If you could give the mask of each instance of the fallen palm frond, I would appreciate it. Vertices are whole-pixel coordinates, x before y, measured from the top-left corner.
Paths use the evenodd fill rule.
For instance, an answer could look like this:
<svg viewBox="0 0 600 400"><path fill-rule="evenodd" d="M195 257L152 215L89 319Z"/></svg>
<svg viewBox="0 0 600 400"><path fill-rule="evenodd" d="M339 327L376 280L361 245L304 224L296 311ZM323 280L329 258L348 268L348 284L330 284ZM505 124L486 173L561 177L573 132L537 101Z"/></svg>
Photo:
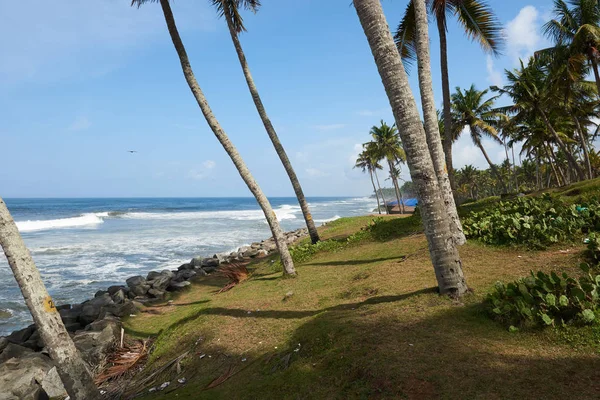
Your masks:
<svg viewBox="0 0 600 400"><path fill-rule="evenodd" d="M108 363L112 365L106 369L97 376L95 380L96 384L99 385L111 380L116 379L124 375L140 362L148 353L147 340L133 342L132 343L118 349L108 358Z"/></svg>
<svg viewBox="0 0 600 400"><path fill-rule="evenodd" d="M218 272L218 275L229 279L229 283L220 289L218 293L222 293L231 289L248 278L249 273L245 265L232 263L221 266Z"/></svg>
<svg viewBox="0 0 600 400"><path fill-rule="evenodd" d="M224 382L236 373L235 369L233 365L230 365L228 369L221 375L212 381L206 386L205 390L213 388L223 383Z"/></svg>

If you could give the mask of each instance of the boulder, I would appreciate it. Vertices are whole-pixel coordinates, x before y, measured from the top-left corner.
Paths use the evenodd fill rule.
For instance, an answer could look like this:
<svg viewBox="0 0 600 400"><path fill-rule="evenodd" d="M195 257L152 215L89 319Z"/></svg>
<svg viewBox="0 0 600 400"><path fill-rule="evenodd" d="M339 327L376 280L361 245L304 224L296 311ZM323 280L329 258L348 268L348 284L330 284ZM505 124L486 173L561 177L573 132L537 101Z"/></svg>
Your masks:
<svg viewBox="0 0 600 400"><path fill-rule="evenodd" d="M120 304L124 303L127 298L127 296L125 292L121 289L118 290L118 291L113 294L112 295L111 297L115 304Z"/></svg>
<svg viewBox="0 0 600 400"><path fill-rule="evenodd" d="M203 268L208 267L218 267L220 263L218 259L214 258L204 258L202 261L201 267Z"/></svg>
<svg viewBox="0 0 600 400"><path fill-rule="evenodd" d="M165 292L162 290L151 288L148 292L149 295L154 298L159 299L163 299L164 297Z"/></svg>
<svg viewBox="0 0 600 400"><path fill-rule="evenodd" d="M167 289L168 290L173 291L180 290L190 285L191 283L188 281L184 281L180 282L171 282L171 283Z"/></svg>
<svg viewBox="0 0 600 400"><path fill-rule="evenodd" d="M251 249L243 253L243 256L246 258L253 258L257 256L259 250L255 248L251 248Z"/></svg>
<svg viewBox="0 0 600 400"><path fill-rule="evenodd" d="M109 293L106 291L100 290L96 292L94 297L99 297L104 296L102 295Z"/></svg>
<svg viewBox="0 0 600 400"><path fill-rule="evenodd" d="M193 267L201 267L202 263L203 257L195 257L190 261L190 265Z"/></svg>
<svg viewBox="0 0 600 400"><path fill-rule="evenodd" d="M135 277L131 277L126 280L127 286L131 288L132 287L141 285L146 283L146 280L141 276L133 276Z"/></svg>
<svg viewBox="0 0 600 400"><path fill-rule="evenodd" d="M149 272L146 279L147 281L151 281L161 276L161 273L156 271L153 271Z"/></svg>
<svg viewBox="0 0 600 400"><path fill-rule="evenodd" d="M81 354L82 358L90 365L98 365L104 360L106 355L117 339L117 329L115 329L116 324L108 323L103 330L97 331L82 331L77 333L73 338L73 342Z"/></svg>
<svg viewBox="0 0 600 400"><path fill-rule="evenodd" d="M56 367L52 367L43 379L41 383L41 387L49 398L64 398L67 394L59 375Z"/></svg>
<svg viewBox="0 0 600 400"><path fill-rule="evenodd" d="M152 282L152 289L160 291L164 291L169 285L171 280L171 277L161 274L159 277L155 278Z"/></svg>
<svg viewBox="0 0 600 400"><path fill-rule="evenodd" d="M179 271L175 278L175 280L179 281L188 280L197 275L197 272L194 270L185 270L183 271Z"/></svg>
<svg viewBox="0 0 600 400"><path fill-rule="evenodd" d="M70 322L68 323L64 323L65 327L68 332L75 332L81 329L82 327L80 323L78 322Z"/></svg>
<svg viewBox="0 0 600 400"><path fill-rule="evenodd" d="M151 287L150 285L146 284L143 284L139 285L130 287L130 293L133 293L134 297L140 296L144 296L148 291Z"/></svg>
<svg viewBox="0 0 600 400"><path fill-rule="evenodd" d="M6 338L7 337L0 337L0 353L8 346L9 342Z"/></svg>
<svg viewBox="0 0 600 400"><path fill-rule="evenodd" d="M177 270L173 271L168 270L164 270L160 272L162 273L161 274L169 277L172 278L174 277Z"/></svg>
<svg viewBox="0 0 600 400"><path fill-rule="evenodd" d="M256 257L266 257L268 255L268 251L264 249L259 249L261 250L258 250Z"/></svg>
<svg viewBox="0 0 600 400"><path fill-rule="evenodd" d="M27 341L32 335L36 329L35 325L33 324L21 330L20 330L12 332L9 336L5 338L11 343L17 344L21 344Z"/></svg>
<svg viewBox="0 0 600 400"><path fill-rule="evenodd" d="M56 307L58 311L65 309L69 310L70 308L71 310L71 305L69 304L64 304L56 306Z"/></svg>
<svg viewBox="0 0 600 400"><path fill-rule="evenodd" d="M108 293L107 293L102 296L92 299L83 303L82 311L79 317L79 321L84 326L98 319L100 315L104 310L106 306L115 304L114 302Z"/></svg>
<svg viewBox="0 0 600 400"><path fill-rule="evenodd" d="M209 274L213 272L218 268L215 267L204 267L200 270L203 271L207 274Z"/></svg>
<svg viewBox="0 0 600 400"><path fill-rule="evenodd" d="M34 351L40 351L43 347L44 349L45 345L39 333L39 331L35 330L34 332L27 341L21 344L24 347L30 348Z"/></svg>
<svg viewBox="0 0 600 400"><path fill-rule="evenodd" d="M113 295L120 290L123 290L125 294L126 293L129 291L128 287L120 285L115 285L117 286L110 286L107 290L107 291L111 296Z"/></svg>
<svg viewBox="0 0 600 400"><path fill-rule="evenodd" d="M81 309L75 309L72 308L68 309L63 309L59 310L59 313L63 322L65 324L77 322L81 313Z"/></svg>
<svg viewBox="0 0 600 400"><path fill-rule="evenodd" d="M249 246L243 246L238 249L238 256L241 253L243 253L251 249L250 248Z"/></svg>
<svg viewBox="0 0 600 400"><path fill-rule="evenodd" d="M178 267L178 271L186 270L190 270L194 268L194 264L193 266L192 263L185 263ZM201 265L201 262L200 263Z"/></svg>
<svg viewBox="0 0 600 400"><path fill-rule="evenodd" d="M106 306L105 310L115 316L120 318L137 312L136 308L130 300L126 300L126 301L120 304L115 304Z"/></svg>
<svg viewBox="0 0 600 400"><path fill-rule="evenodd" d="M17 358L13 358L0 365L0 399L35 399L48 398L48 396L42 397L41 389L40 385L46 380L46 385L51 387L50 383L55 376L52 375L46 379L53 366L50 358L42 354L32 352Z"/></svg>
<svg viewBox="0 0 600 400"><path fill-rule="evenodd" d="M15 344L9 342L4 349L0 354L0 364L4 363L4 362L13 358L20 358L24 356L33 352L31 349Z"/></svg>

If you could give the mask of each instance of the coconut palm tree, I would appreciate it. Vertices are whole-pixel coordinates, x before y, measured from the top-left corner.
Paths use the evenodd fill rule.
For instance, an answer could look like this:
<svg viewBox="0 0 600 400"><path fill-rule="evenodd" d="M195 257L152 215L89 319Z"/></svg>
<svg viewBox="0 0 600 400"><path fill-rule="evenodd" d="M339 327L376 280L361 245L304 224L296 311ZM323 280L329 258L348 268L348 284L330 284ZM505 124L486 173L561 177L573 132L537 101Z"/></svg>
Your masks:
<svg viewBox="0 0 600 400"><path fill-rule="evenodd" d="M447 17L454 14L467 37L479 43L483 50L497 56L502 46L502 26L485 0L427 0L429 12L437 26L440 40L440 53L442 84L444 124L448 129L445 134L444 149L450 182L454 189L454 175L452 159L452 142L450 133L452 129L451 100L448 66L447 41ZM395 36L395 40L406 66L417 58L416 53L416 21L414 11L414 5L411 0L408 4L403 17L398 26Z"/></svg>
<svg viewBox="0 0 600 400"><path fill-rule="evenodd" d="M395 124L391 126L387 125L382 119L379 126L373 126L370 131L370 133L378 151L379 159L386 159L389 169L389 174L393 184L399 208L401 208L401 212L404 214L405 210L400 191L398 181L398 172L395 167L399 163L405 162L406 158L398 131Z"/></svg>
<svg viewBox="0 0 600 400"><path fill-rule="evenodd" d="M433 266L435 271L440 293L458 297L463 295L468 289L462 270L462 266L456 245L453 242L446 211L441 195L436 174L427 144L427 140L414 97L410 88L408 79L381 6L380 0L352 0L369 45L398 126L412 180L417 188L420 208Z"/></svg>
<svg viewBox="0 0 600 400"><path fill-rule="evenodd" d="M489 157L482 143L482 140L484 135L492 139L502 145L502 142L494 125L502 114L494 110L493 107L496 97L490 98L484 101L484 96L488 93L488 89L481 91L477 90L473 84L471 87L463 92L461 88L457 87L455 92L452 96L452 100L453 116L456 126L458 132L462 132L463 128L468 128L472 141L480 150L500 184L503 191L507 193L506 186L497 168ZM456 136L454 140L459 139Z"/></svg>
<svg viewBox="0 0 600 400"><path fill-rule="evenodd" d="M257 0L212 0L220 14L224 16L245 78L253 101L267 133L280 159L289 178L302 211L311 240L313 244L319 241L319 235L312 217L308 204L297 176L286 152L267 113L254 81L239 38L240 33L246 30L243 23L243 20L239 12L240 7L246 8L256 13L261 3Z"/></svg>
<svg viewBox="0 0 600 400"><path fill-rule="evenodd" d="M132 0L132 5L140 6L148 2L159 2L161 6L169 33L180 61L184 77L202 112L209 126L229 156L247 186L256 199L264 214L272 233L279 252L285 274L294 277L296 273L293 262L286 243L285 237L274 212L268 200L255 180L239 153L214 115L195 77L184 46L176 26L174 17L168 0Z"/></svg>
<svg viewBox="0 0 600 400"><path fill-rule="evenodd" d="M66 329L52 300L47 291L33 260L20 235L17 227L9 212L2 198L0 198L0 244L6 256L10 267L17 282L40 335L55 365L66 390L70 397L74 399L99 399L100 395L89 372Z"/></svg>
<svg viewBox="0 0 600 400"><path fill-rule="evenodd" d="M435 104L432 81L429 48L429 40L427 14L425 0L412 0L415 13L415 39L418 64L418 74L424 120L424 124L428 145L444 201L450 221L450 228L457 245L465 244L466 240L458 214L447 170L440 134L440 126Z"/></svg>
<svg viewBox="0 0 600 400"><path fill-rule="evenodd" d="M371 157L365 149L359 155L355 163L354 168L360 168L363 173L368 171L375 195L377 200L378 208L378 213L381 214L381 207L379 199L379 195L373 179L373 171L375 168L372 161Z"/></svg>
<svg viewBox="0 0 600 400"><path fill-rule="evenodd" d="M373 172L375 176L378 188L381 195L382 200L386 214L389 214L389 209L388 211L387 203L385 199L384 192L381 187L378 177L377 170L382 170L383 168L379 162L380 161L379 152L376 143L372 142L369 142L363 145L366 153L370 159L373 166L374 167Z"/></svg>
<svg viewBox="0 0 600 400"><path fill-rule="evenodd" d="M492 85L491 89L501 94L505 94L511 98L514 104L507 107L499 108L498 110L505 111L513 115L512 119L518 123L537 118L542 120L555 142L567 158L570 166L581 180L585 179L585 175L572 153L565 143L563 139L551 122L551 112L555 112L560 98L557 94L555 88L551 83L542 60L530 58L526 67L521 59L520 67L511 71L504 71L508 84L501 88Z"/></svg>

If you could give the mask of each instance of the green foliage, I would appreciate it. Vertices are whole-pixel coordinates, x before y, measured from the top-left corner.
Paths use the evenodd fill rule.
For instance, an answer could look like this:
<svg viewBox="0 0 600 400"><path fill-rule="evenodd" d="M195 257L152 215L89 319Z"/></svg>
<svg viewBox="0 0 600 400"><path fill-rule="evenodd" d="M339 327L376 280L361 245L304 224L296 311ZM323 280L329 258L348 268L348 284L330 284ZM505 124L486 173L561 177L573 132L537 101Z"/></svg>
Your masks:
<svg viewBox="0 0 600 400"><path fill-rule="evenodd" d="M528 198L524 197L508 202L500 202L494 207L478 212L474 212L463 220L464 234L469 238L476 238L485 243L497 245L523 245L529 248L542 249L553 243L572 239L582 232L600 230L600 204L597 200L585 205L568 205L561 200L544 193L544 196Z"/></svg>
<svg viewBox="0 0 600 400"><path fill-rule="evenodd" d="M586 255L589 260L595 265L600 265L600 236L596 235L594 232L589 235L587 246Z"/></svg>
<svg viewBox="0 0 600 400"><path fill-rule="evenodd" d="M293 260L296 263L300 263L304 262L308 260L314 255L319 252L323 251L334 252L339 250L344 247L344 242L336 240L323 240L325 241L320 241L315 244L305 243L290 247L289 250Z"/></svg>
<svg viewBox="0 0 600 400"><path fill-rule="evenodd" d="M412 216L403 218L396 218L392 219L380 217L374 218L366 229L374 240L383 241L391 240L397 238L420 232L422 231L422 226L420 216L414 213Z"/></svg>
<svg viewBox="0 0 600 400"><path fill-rule="evenodd" d="M555 273L531 272L531 276L506 284L497 281L494 289L486 298L486 307L491 316L508 327L511 332L520 327L559 325L564 326L571 323L590 324L594 322L599 311L600 301L599 293L600 283L600 275L596 275L588 264L580 264L584 274L576 280L565 273L560 276Z"/></svg>

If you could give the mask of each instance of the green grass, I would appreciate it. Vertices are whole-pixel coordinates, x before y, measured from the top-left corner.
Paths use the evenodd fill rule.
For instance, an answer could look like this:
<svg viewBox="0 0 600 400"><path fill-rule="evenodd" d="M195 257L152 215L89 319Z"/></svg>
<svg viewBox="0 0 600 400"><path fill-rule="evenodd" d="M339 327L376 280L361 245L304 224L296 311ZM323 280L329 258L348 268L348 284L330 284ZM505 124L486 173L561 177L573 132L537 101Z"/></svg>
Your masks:
<svg viewBox="0 0 600 400"><path fill-rule="evenodd" d="M510 333L482 312L481 302L496 280L508 281L528 274L530 269L574 272L581 258L583 245L556 246L544 251L521 251L469 243L460 249L465 275L472 291L459 302L437 295L434 273L418 218L385 217L372 228L374 216L339 219L321 229L322 238L346 243L333 251L323 250L313 253L297 264L298 279L281 279L281 272L273 272L273 257L251 264L251 278L225 294L216 293L226 282L214 276L200 278L171 304L156 305L124 322L128 333L141 338L156 337L154 350L138 381L188 350L190 354L182 360L180 376L172 366L147 385L131 384L131 392L143 392L146 399L439 399L532 399L597 398L600 388L599 327L592 327ZM147 388L170 380L171 386L163 392L148 395ZM214 388L206 388L218 377L230 377ZM188 381L184 386L175 382L183 375ZM348 238L358 236L359 240L348 242Z"/></svg>

